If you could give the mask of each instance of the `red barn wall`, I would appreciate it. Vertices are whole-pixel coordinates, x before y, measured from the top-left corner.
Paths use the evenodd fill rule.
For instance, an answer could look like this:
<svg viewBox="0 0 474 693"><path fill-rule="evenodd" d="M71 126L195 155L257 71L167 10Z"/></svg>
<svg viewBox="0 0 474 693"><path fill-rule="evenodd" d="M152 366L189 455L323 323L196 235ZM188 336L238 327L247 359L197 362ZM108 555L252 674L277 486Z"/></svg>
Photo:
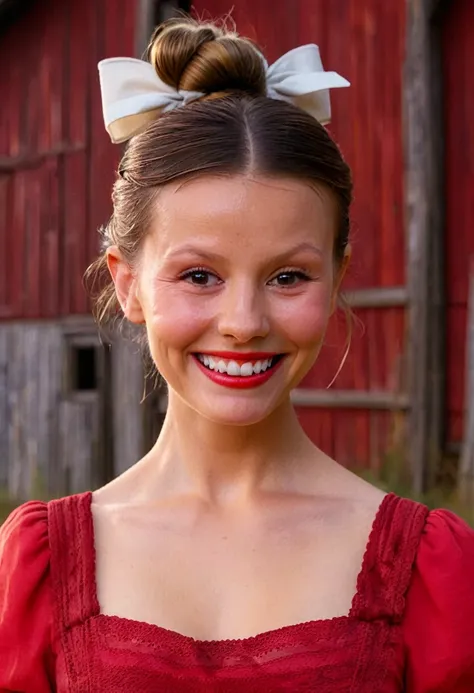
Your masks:
<svg viewBox="0 0 474 693"><path fill-rule="evenodd" d="M96 65L101 58L121 54L134 55L134 34L139 0L84 0L80 3L49 0L34 4L0 39L0 61L6 68L6 100L0 112L0 257L7 258L6 272L0 272L0 319L52 317L88 312L88 305L82 283L82 272L97 251L97 227L105 221L110 211L110 191L119 150L109 142L103 128ZM193 5L199 16L221 16L231 10L240 32L256 39L262 45L270 61L299 44L313 42L319 44L326 68L340 72L352 82L352 88L332 92L333 120L330 128L353 169L355 184L352 239L353 262L345 288L357 288L404 285L405 281L405 253L403 211L402 81L405 33L405 2L383 3L376 0L278 0L268 3L251 0L194 0ZM349 357L333 388L362 390L400 390L403 386L404 312L403 308L357 310L364 329L356 325ZM301 408L299 414L308 434L327 452L345 464L377 465L388 446L397 421L392 414L378 411ZM327 388L337 370L344 351L344 320L336 316L330 327L325 349L303 386L314 388Z"/></svg>
<svg viewBox="0 0 474 693"><path fill-rule="evenodd" d="M445 237L447 326L447 391L446 396L447 418L447 438L450 443L462 442L465 398L466 368L466 339L469 269L474 261L474 92L472 88L470 75L474 62L474 3L470 0L458 0L450 4L443 19L443 32L442 36L445 139L445 193L446 215Z"/></svg>
<svg viewBox="0 0 474 693"><path fill-rule="evenodd" d="M0 113L0 319L49 318L87 312L88 307L82 279L86 266L97 253L98 241L97 228L107 220L111 208L110 193L119 150L110 143L103 127L97 71L97 60L122 53L132 55L137 0L87 0L68 2L61 0L45 0L32 4L0 37L0 63L2 67L2 106Z"/></svg>
<svg viewBox="0 0 474 693"><path fill-rule="evenodd" d="M351 81L351 88L332 91L333 117L330 128L352 168L355 184L352 237L353 263L345 285L347 289L401 285L405 284L405 258L402 118L402 74L405 45L405 3L371 0L273 0L270 13L268 3L249 0L194 0L193 4L199 16L216 17L230 10L240 32L258 40L271 62L288 50L300 44L313 42L319 44L325 69L338 71ZM343 389L399 391L404 386L402 357L405 338L404 308L356 310L362 324L355 326L350 355L333 387ZM387 412L301 408L299 414L310 436L327 452L346 464L378 465L397 430L397 418ZM326 388L337 371L344 349L344 319L334 319L328 335L326 346L315 367L306 380L305 386Z"/></svg>

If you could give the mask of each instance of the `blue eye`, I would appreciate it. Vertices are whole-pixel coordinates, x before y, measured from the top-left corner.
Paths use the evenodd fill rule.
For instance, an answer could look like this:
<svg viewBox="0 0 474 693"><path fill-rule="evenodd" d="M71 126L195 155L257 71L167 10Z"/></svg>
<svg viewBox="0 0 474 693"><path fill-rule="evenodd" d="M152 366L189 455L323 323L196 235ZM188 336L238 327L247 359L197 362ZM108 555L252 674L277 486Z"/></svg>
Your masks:
<svg viewBox="0 0 474 693"><path fill-rule="evenodd" d="M190 270L181 276L181 279L195 286L208 287L217 285L220 281L217 276L205 270L201 269L193 269L195 270Z"/></svg>
<svg viewBox="0 0 474 693"><path fill-rule="evenodd" d="M310 281L310 277L303 272L294 270L289 270L280 273L269 282L271 285L286 288L290 288L295 286L302 282Z"/></svg>

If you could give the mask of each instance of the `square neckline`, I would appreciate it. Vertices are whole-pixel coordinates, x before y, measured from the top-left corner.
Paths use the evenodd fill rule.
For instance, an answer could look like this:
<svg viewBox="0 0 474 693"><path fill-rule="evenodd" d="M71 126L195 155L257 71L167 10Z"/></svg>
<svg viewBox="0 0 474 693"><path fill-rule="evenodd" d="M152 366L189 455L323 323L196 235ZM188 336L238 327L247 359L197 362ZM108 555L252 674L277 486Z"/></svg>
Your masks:
<svg viewBox="0 0 474 693"><path fill-rule="evenodd" d="M371 559L376 555L384 517L388 509L398 498L394 493L387 493L381 501L374 516L356 583L356 590L352 598L350 610L347 614L321 619L314 619L286 625L274 629L266 630L244 638L210 639L201 640L154 623L134 619L114 614L103 613L99 602L96 575L96 552L94 520L92 509L93 493L89 491L76 496L82 509L82 518L86 517L87 525L82 532L82 551L81 560L86 564L85 577L81 580L83 592L82 600L87 603L90 617L103 623L116 625L117 630L134 628L138 636L146 640L154 638L159 635L177 646L198 646L211 648L249 645L272 640L285 634L296 633L310 629L325 631L328 627L346 623L353 620L357 620L369 575Z"/></svg>

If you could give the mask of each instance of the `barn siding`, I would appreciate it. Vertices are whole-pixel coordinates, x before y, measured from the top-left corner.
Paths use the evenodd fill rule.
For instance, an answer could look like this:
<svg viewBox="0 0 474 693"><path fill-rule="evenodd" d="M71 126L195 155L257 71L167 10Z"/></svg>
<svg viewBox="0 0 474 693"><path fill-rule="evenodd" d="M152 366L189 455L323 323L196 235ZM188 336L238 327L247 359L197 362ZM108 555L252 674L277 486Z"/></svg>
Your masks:
<svg viewBox="0 0 474 693"><path fill-rule="evenodd" d="M138 346L127 339L115 337L111 349L111 370L112 392L105 403L111 420L113 435L113 450L106 449L112 442L104 431L102 387L90 392L71 392L68 385L67 350L73 337L88 335L92 343L98 340L93 324L76 332L75 324L46 321L35 322L0 323L0 489L7 488L12 497L22 499L44 494L50 496L83 491L100 485L109 473L118 474L135 462L145 452L141 420L143 413L139 405L143 389L143 372ZM104 469L106 452L115 453L112 470Z"/></svg>
<svg viewBox="0 0 474 693"><path fill-rule="evenodd" d="M474 5L471 0L458 0L449 5L443 19L442 48L443 48L445 141L446 219L445 240L447 303L447 435L449 443L460 443L463 437L466 375L466 350L469 272L470 262L474 257L474 234L472 223L474 208L474 95L469 75L474 64Z"/></svg>
<svg viewBox="0 0 474 693"><path fill-rule="evenodd" d="M111 210L111 189L120 148L111 144L103 126L97 68L100 59L121 53L133 55L136 0L86 0L68 3L57 0L46 0L26 7L17 20L0 35L0 59L6 73L0 121L0 202L7 201L0 209L0 248L2 259L7 258L0 282L0 319L49 318L88 312L88 303L82 280L84 270L98 252L98 227L108 220Z"/></svg>
<svg viewBox="0 0 474 693"><path fill-rule="evenodd" d="M38 484L63 486L55 448L57 437L58 417L60 416L58 395L61 389L61 338L57 326L11 325L2 324L0 328L0 368L2 375L2 385L0 389L0 409L2 413L0 420L0 448L2 452L0 460L2 486L6 486L13 497L28 498ZM49 479L54 476L54 483Z"/></svg>

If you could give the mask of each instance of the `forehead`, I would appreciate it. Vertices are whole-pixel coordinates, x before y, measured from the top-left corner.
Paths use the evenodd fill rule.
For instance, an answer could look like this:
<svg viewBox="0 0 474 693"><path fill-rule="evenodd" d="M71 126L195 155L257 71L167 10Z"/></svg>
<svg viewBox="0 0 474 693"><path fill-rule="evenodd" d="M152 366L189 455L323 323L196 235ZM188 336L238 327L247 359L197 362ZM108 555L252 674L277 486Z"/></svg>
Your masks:
<svg viewBox="0 0 474 693"><path fill-rule="evenodd" d="M292 243L304 240L316 241L322 246L328 244L332 247L336 225L336 204L333 196L327 188L302 181L284 178L229 176L203 176L167 185L159 193L156 210L152 224L152 233L159 245L170 246L192 238L212 237L215 242L230 243L255 247L261 243Z"/></svg>

